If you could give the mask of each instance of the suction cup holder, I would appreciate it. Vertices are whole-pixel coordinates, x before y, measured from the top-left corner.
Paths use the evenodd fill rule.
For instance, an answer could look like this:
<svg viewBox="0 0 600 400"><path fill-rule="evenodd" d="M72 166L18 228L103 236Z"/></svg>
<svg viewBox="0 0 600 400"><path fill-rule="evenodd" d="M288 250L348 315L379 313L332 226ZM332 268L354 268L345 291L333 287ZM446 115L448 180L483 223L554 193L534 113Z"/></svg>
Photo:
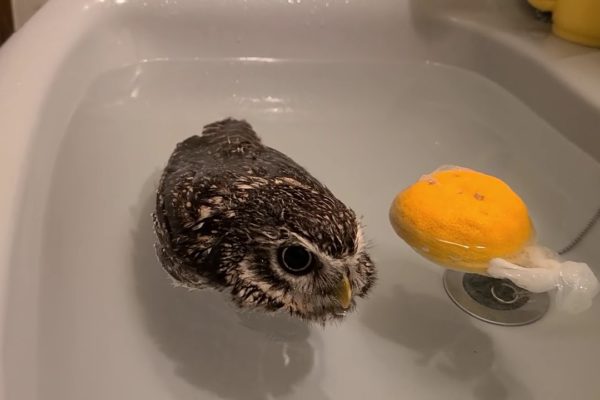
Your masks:
<svg viewBox="0 0 600 400"><path fill-rule="evenodd" d="M508 280L497 279L481 275L456 271L448 269L445 273L443 279L445 290L454 303L465 312L476 318L489 323L506 326L518 326L525 325L535 322L545 315L549 307L550 301L548 293L533 293L518 287Z"/></svg>

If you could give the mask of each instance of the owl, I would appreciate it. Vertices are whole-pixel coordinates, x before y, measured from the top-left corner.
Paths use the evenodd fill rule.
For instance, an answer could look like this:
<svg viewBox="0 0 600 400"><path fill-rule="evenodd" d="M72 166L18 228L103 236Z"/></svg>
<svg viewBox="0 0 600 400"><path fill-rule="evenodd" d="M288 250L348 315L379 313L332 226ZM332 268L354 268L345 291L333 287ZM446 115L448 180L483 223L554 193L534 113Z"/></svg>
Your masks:
<svg viewBox="0 0 600 400"><path fill-rule="evenodd" d="M245 120L227 119L204 126L201 136L192 136L177 145L161 177L156 198L156 209L153 215L157 255L163 267L178 285L194 289L211 288L227 293L233 302L240 307L270 312L281 311L305 320L322 322L342 318L355 307L355 298L366 296L376 280L376 270L367 250L361 224L354 213L303 168L281 152L264 145L251 126Z"/></svg>

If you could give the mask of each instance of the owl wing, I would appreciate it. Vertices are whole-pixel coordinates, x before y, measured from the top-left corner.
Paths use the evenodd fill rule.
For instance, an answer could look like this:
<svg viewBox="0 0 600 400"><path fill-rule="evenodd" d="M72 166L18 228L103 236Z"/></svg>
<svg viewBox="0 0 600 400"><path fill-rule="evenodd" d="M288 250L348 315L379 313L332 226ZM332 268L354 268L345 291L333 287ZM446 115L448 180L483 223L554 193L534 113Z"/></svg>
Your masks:
<svg viewBox="0 0 600 400"><path fill-rule="evenodd" d="M225 213L227 209L222 191L230 185L242 167L256 159L264 148L259 138L247 122L228 119L205 126L201 136L193 136L178 144L169 161L160 181L157 196L155 220L155 230L158 238L157 251L161 262L165 268L177 281L191 283L196 287L203 284L225 283L226 278L222 270L224 265L223 259L235 264L235 258L243 257L244 252L240 250L233 252L230 245L224 248L219 245L225 238L231 222Z"/></svg>

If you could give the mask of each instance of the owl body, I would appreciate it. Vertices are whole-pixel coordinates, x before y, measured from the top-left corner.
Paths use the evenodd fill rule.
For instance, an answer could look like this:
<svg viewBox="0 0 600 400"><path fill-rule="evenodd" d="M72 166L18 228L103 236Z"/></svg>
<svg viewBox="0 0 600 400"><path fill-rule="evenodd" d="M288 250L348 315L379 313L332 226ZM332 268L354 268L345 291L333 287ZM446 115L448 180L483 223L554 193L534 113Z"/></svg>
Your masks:
<svg viewBox="0 0 600 400"><path fill-rule="evenodd" d="M164 268L178 284L191 288L211 287L229 293L236 304L242 307L276 311L281 310L301 318L321 321L342 316L354 303L353 296L364 296L375 282L375 269L366 251L361 227L354 213L303 168L285 155L264 145L249 124L244 121L228 119L205 126L201 136L193 136L178 144L165 169L158 188L154 223L157 236L157 254Z"/></svg>

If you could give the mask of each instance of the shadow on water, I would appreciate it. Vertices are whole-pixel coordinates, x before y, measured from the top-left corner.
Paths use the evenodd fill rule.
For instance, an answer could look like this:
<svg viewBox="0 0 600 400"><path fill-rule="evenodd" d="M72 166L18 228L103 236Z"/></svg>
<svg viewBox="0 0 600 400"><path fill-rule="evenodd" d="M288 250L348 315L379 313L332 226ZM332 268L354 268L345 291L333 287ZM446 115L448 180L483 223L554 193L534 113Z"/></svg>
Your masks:
<svg viewBox="0 0 600 400"><path fill-rule="evenodd" d="M217 397L238 400L256 400L280 397L293 392L295 386L307 376L314 364L314 350L308 341L309 329L306 324L281 315L272 316L259 313L243 313L234 308L222 294L210 290L191 291L173 286L156 259L153 247L154 237L150 215L153 209L155 186L158 179L157 173L146 184L140 198L141 207L134 211L139 223L134 234L134 270L137 292L143 315L149 333L159 348L175 365L175 374L197 388L214 393Z"/></svg>
<svg viewBox="0 0 600 400"><path fill-rule="evenodd" d="M365 305L367 309L362 314L362 322L375 333L403 347L413 350L416 354L415 362L418 366L437 370L451 378L473 387L473 398L480 400L525 400L532 399L530 392L519 382L495 365L495 357L492 340L488 335L473 325L469 317L456 308L451 302L433 296L411 291L400 285L395 285L387 296L379 296ZM431 274L431 279L440 279L437 275Z"/></svg>

